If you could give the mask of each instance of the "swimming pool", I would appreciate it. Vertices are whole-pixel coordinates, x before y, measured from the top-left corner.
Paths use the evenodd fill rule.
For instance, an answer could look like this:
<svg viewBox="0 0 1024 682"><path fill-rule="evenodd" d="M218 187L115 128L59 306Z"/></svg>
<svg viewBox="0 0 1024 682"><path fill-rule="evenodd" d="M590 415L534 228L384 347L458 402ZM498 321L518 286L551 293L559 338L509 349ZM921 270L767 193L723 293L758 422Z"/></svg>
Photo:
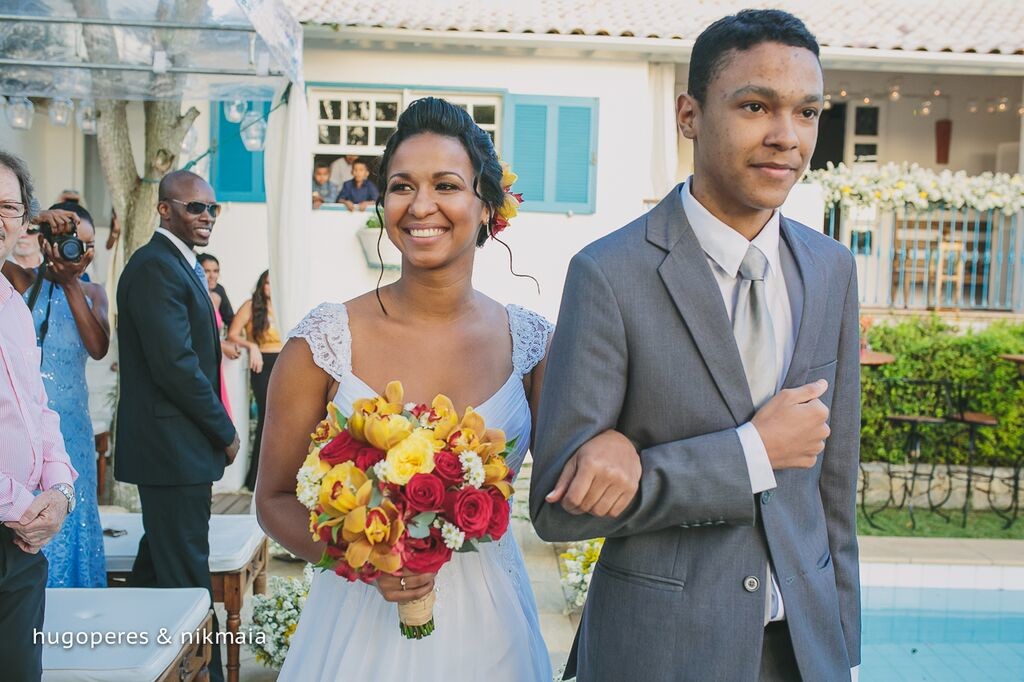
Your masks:
<svg viewBox="0 0 1024 682"><path fill-rule="evenodd" d="M1024 681L1024 591L1012 590L945 589L865 586L862 593L862 661L860 678L863 682L888 681Z"/></svg>

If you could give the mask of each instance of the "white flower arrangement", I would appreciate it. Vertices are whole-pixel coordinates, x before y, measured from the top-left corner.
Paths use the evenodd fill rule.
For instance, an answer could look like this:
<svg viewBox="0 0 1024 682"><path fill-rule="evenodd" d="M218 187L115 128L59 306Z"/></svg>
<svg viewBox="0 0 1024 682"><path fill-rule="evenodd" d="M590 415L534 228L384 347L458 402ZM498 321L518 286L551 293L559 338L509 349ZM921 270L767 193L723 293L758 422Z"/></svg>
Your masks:
<svg viewBox="0 0 1024 682"><path fill-rule="evenodd" d="M954 172L947 170L938 172L912 164L889 164L851 168L842 163L837 166L829 163L826 169L811 171L804 176L804 182L815 182L823 186L826 206L839 205L846 207L878 207L884 210L903 208L925 210L933 208L972 209L980 211L1001 211L1008 215L1024 210L1024 175L986 172L972 177L963 171Z"/></svg>
<svg viewBox="0 0 1024 682"><path fill-rule="evenodd" d="M278 671L282 667L290 645L290 639L296 630L300 615L307 598L313 573L313 567L307 564L304 570L302 579L271 576L268 582L268 593L264 595L254 595L251 622L248 628L248 645L260 662Z"/></svg>
<svg viewBox="0 0 1024 682"><path fill-rule="evenodd" d="M464 479L467 484L475 488L479 488L484 484L486 476L481 458L475 451L468 450L458 456L463 468Z"/></svg>
<svg viewBox="0 0 1024 682"><path fill-rule="evenodd" d="M561 562L561 583L567 600L566 613L582 608L586 600L594 568L596 564L604 542L603 538L571 543L565 551L559 555Z"/></svg>
<svg viewBox="0 0 1024 682"><path fill-rule="evenodd" d="M459 551L462 547L465 541L465 532L461 530L453 524L444 521L441 528L441 532L442 538L446 546L454 551Z"/></svg>

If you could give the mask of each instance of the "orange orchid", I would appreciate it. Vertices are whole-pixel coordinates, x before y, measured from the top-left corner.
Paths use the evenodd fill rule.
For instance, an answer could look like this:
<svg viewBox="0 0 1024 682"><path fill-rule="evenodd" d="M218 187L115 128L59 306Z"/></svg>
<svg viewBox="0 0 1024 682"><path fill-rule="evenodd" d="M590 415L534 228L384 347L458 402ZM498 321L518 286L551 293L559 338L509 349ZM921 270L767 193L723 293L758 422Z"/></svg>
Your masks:
<svg viewBox="0 0 1024 682"><path fill-rule="evenodd" d="M325 513L332 517L343 517L352 511L356 506L367 503L358 501L365 496L368 501L372 484L368 479L365 473L352 462L348 461L332 467L321 481L319 500L320 505Z"/></svg>
<svg viewBox="0 0 1024 682"><path fill-rule="evenodd" d="M406 531L398 509L390 500L384 499L379 506L369 509L365 505L357 507L348 514L342 527L342 538L348 543L345 558L351 568L358 570L368 561L377 569L385 573L395 573L402 567L401 556L396 547Z"/></svg>
<svg viewBox="0 0 1024 682"><path fill-rule="evenodd" d="M381 447L368 440L366 433L367 422L372 419L379 420L384 417L395 415L400 416L404 409L402 401L404 394L401 382L393 381L388 384L383 397L379 396L368 399L360 399L354 403L352 416L348 420L347 427L352 437L362 442L370 442L376 447ZM379 449L387 449L385 446Z"/></svg>

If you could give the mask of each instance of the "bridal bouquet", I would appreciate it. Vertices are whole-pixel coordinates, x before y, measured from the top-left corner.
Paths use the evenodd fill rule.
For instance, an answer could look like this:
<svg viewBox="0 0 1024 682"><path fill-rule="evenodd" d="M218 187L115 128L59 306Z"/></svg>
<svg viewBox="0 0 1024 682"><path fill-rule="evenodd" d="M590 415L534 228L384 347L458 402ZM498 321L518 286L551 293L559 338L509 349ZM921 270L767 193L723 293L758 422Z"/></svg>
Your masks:
<svg viewBox="0 0 1024 682"><path fill-rule="evenodd" d="M469 407L460 419L450 399L440 394L429 404L403 404L403 388L400 382L391 382L384 395L356 401L347 420L332 402L327 408L328 414L312 435L311 449L297 476L297 497L310 511L310 530L314 539L327 543L318 567L326 568L351 581L374 582L381 574L400 575L403 569L417 573L435 573L457 551L475 551L478 544L499 539L508 530L513 473L504 461L515 446L500 430L487 428L481 416ZM399 605L400 628L405 637L419 639L433 632L434 592L421 599Z"/></svg>

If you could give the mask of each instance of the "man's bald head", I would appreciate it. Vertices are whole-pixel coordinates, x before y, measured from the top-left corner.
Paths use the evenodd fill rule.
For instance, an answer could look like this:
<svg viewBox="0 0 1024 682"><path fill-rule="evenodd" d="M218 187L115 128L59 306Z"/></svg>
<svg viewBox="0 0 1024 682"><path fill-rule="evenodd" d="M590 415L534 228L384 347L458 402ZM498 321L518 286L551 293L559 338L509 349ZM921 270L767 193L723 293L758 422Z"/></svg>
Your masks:
<svg viewBox="0 0 1024 682"><path fill-rule="evenodd" d="M187 194L198 185L205 185L209 187L208 183L200 176L190 171L184 170L179 170L171 172L164 176L160 182L158 192L158 201L168 201L172 199L184 199L183 194Z"/></svg>

